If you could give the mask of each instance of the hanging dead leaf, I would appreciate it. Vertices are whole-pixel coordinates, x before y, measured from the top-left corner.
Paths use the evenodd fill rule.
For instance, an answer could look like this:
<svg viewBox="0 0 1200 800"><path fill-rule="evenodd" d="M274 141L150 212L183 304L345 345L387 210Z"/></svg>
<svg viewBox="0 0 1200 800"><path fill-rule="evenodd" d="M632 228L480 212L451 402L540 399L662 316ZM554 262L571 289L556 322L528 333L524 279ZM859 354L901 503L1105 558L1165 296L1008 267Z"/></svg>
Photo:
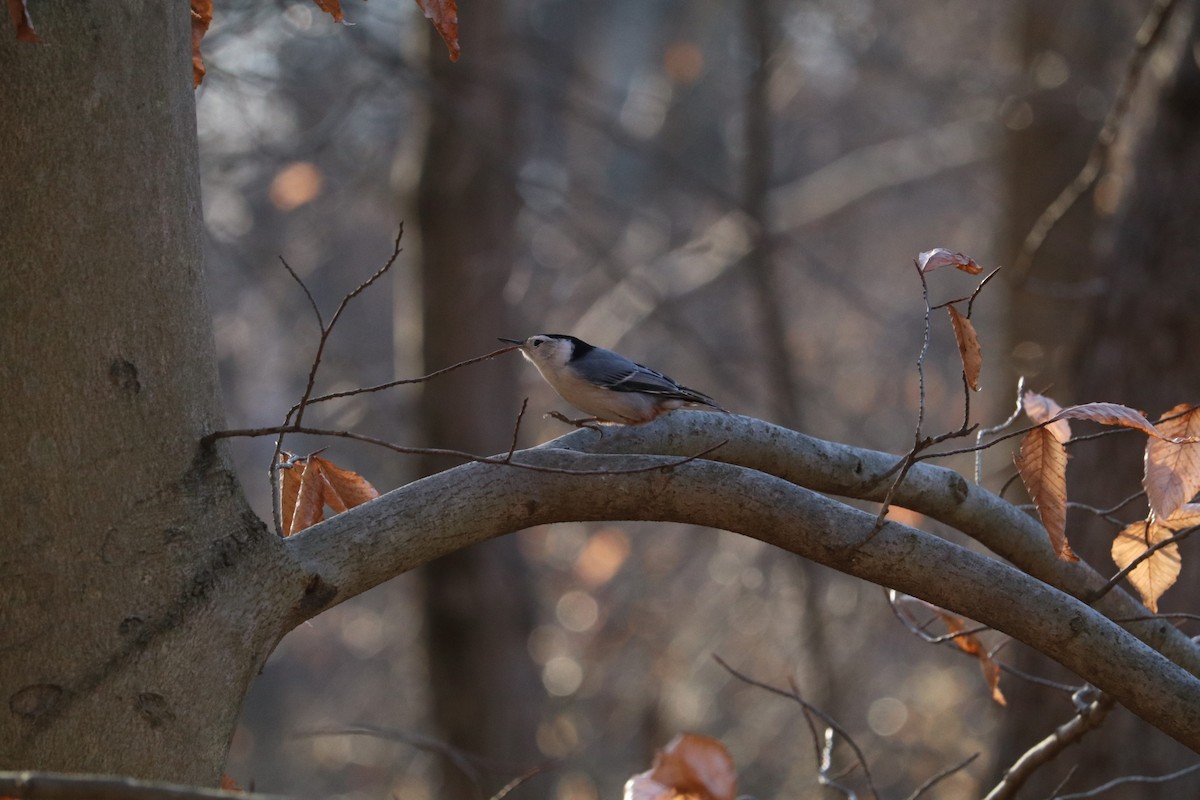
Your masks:
<svg viewBox="0 0 1200 800"><path fill-rule="evenodd" d="M979 391L979 379L982 363L981 349L975 329L968 318L960 313L953 304L946 306L954 332L963 366L963 372L969 387L975 391Z"/></svg>
<svg viewBox="0 0 1200 800"><path fill-rule="evenodd" d="M1055 417L1062 411L1062 407L1051 398L1031 391L1026 391L1022 397L1022 408L1030 420L1036 424L1044 423ZM1065 419L1060 419L1045 425L1047 429L1051 430L1059 441L1065 444L1071 437L1070 423Z"/></svg>
<svg viewBox="0 0 1200 800"><path fill-rule="evenodd" d="M314 456L309 459L320 462L324 484L324 499L326 504L338 513L362 504L379 496L379 492L358 473L340 468L328 460Z"/></svg>
<svg viewBox="0 0 1200 800"><path fill-rule="evenodd" d="M203 62L200 45L211 23L213 13L212 0L191 0L191 26L193 75L194 87L199 87L206 73L206 68Z"/></svg>
<svg viewBox="0 0 1200 800"><path fill-rule="evenodd" d="M344 16L340 4L340 0L314 0L315 4L323 11L329 14L335 22L344 23Z"/></svg>
<svg viewBox="0 0 1200 800"><path fill-rule="evenodd" d="M33 27L31 18L26 5L26 0L8 0L8 10L14 26L17 40L37 44L40 40Z"/></svg>
<svg viewBox="0 0 1200 800"><path fill-rule="evenodd" d="M1166 439L1148 438L1144 461L1145 466L1143 482L1151 510L1158 519L1167 519L1200 491L1200 445L1195 442L1200 436L1200 407L1194 407L1189 404L1180 404L1163 415L1171 418L1158 423L1157 428ZM1184 444L1169 440L1190 440Z"/></svg>
<svg viewBox="0 0 1200 800"><path fill-rule="evenodd" d="M656 754L652 768L629 779L625 784L624 800L667 800L684 797L696 800L736 800L736 773L733 759L720 741L709 737L691 734L676 735L668 745Z"/></svg>
<svg viewBox="0 0 1200 800"><path fill-rule="evenodd" d="M457 0L415 0L418 6L426 17L431 21L448 48L450 61L454 62L458 60L461 53L458 38L458 27Z"/></svg>
<svg viewBox="0 0 1200 800"><path fill-rule="evenodd" d="M957 635L952 640L960 649L978 659L984 676L991 690L993 700L1000 705L1006 705L1006 700L999 687L1000 669L997 663L993 660L980 640L975 634L967 634L961 633L967 629L966 620L935 606L930 606L945 625L949 633Z"/></svg>
<svg viewBox="0 0 1200 800"><path fill-rule="evenodd" d="M1024 438L1015 462L1026 489L1033 501L1043 525L1047 530L1053 549L1061 560L1078 561L1070 547L1065 533L1066 517L1066 472L1067 458L1065 448L1053 433L1045 428L1034 428Z"/></svg>
<svg viewBox="0 0 1200 800"><path fill-rule="evenodd" d="M1157 603L1162 594L1175 583L1180 573L1181 562L1177 543L1171 543L1162 546L1135 567L1127 576L1149 610L1157 614ZM1148 521L1139 521L1128 526L1119 533L1112 545L1112 559L1120 569L1124 569L1145 553L1147 549L1173 536L1175 532L1164 525Z"/></svg>
<svg viewBox="0 0 1200 800"><path fill-rule="evenodd" d="M978 274L984 270L972 259L961 253L942 248L937 248L920 253L917 258L918 267L921 272L926 273L947 266L951 266L970 274Z"/></svg>

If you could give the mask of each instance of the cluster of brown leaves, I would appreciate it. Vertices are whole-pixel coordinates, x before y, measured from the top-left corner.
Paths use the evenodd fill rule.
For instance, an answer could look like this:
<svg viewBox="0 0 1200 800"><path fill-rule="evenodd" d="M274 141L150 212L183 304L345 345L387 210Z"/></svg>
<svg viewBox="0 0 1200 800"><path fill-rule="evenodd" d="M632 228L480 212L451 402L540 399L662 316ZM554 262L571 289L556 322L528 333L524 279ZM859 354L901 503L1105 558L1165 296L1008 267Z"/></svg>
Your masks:
<svg viewBox="0 0 1200 800"><path fill-rule="evenodd" d="M737 797L735 764L728 751L720 741L709 737L692 734L679 734L666 747L656 753L651 769L630 778L625 785L623 800L733 800Z"/></svg>
<svg viewBox="0 0 1200 800"><path fill-rule="evenodd" d="M1151 611L1156 611L1159 597L1176 581L1181 568L1177 544L1164 542L1183 530L1200 524L1200 504L1190 502L1200 490L1200 407L1183 404L1169 410L1157 424L1149 421L1143 413L1114 403L1090 403L1062 409L1053 399L1028 391L1022 397L1022 406L1029 419L1040 426L1025 435L1014 461L1057 555L1064 560L1077 560L1066 538L1066 442L1072 437L1068 419L1084 419L1105 425L1132 428L1147 435L1143 484L1149 506L1148 518L1131 524L1119 533L1112 546L1112 559L1122 570L1142 558L1127 577Z"/></svg>
<svg viewBox="0 0 1200 800"><path fill-rule="evenodd" d="M336 514L380 496L379 492L361 476L353 471L341 469L328 460L314 455L302 457L282 452L280 468L281 476L280 487L283 533L286 537L324 520L326 506Z"/></svg>

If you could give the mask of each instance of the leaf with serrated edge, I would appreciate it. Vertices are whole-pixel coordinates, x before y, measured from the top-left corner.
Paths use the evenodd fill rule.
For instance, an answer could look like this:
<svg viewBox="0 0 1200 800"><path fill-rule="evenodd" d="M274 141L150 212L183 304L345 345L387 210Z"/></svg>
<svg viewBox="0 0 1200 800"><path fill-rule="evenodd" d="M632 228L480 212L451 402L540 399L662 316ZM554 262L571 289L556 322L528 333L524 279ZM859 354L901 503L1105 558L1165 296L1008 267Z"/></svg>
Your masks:
<svg viewBox="0 0 1200 800"><path fill-rule="evenodd" d="M1156 427L1166 439L1149 438L1145 449L1143 485L1151 508L1158 519L1169 518L1175 511L1194 497L1200 489L1200 445L1194 442L1176 443L1172 439L1197 439L1200 435L1200 408L1183 403L1162 415L1173 418L1159 422Z"/></svg>
<svg viewBox="0 0 1200 800"><path fill-rule="evenodd" d="M963 315L952 304L946 306L954 332L963 367L963 372L969 387L975 391L979 390L979 380L982 364L981 348L974 328L969 319Z"/></svg>
<svg viewBox="0 0 1200 800"><path fill-rule="evenodd" d="M1000 668L990 656L978 637L973 634L963 634L955 636L952 640L955 645L965 652L975 657L979 660L982 672L992 692L992 699L1001 706L1006 705L1006 700L999 687ZM951 634L960 634L967 627L964 619L937 607L931 606Z"/></svg>
<svg viewBox="0 0 1200 800"><path fill-rule="evenodd" d="M1036 424L1046 423L1062 411L1062 407L1051 398L1031 391L1026 391L1022 397L1022 408L1030 420ZM1045 425L1047 429L1051 430L1059 441L1065 443L1071 439L1071 431L1069 422L1065 419L1060 419Z"/></svg>
<svg viewBox="0 0 1200 800"><path fill-rule="evenodd" d="M1188 440L1175 437L1166 437L1140 412L1119 404L1103 402L1095 402L1069 407L1058 413L1053 419L1075 418L1088 420L1106 425L1133 428L1151 436L1177 442Z"/></svg>
<svg viewBox="0 0 1200 800"><path fill-rule="evenodd" d="M1164 546L1137 565L1126 577L1137 591L1150 611L1157 613L1157 603L1162 594L1176 582L1181 570L1181 562L1177 544L1173 543ZM1119 533L1112 545L1111 557L1119 568L1123 569L1144 553L1147 548L1173 536L1174 532L1164 525L1139 521L1128 526Z"/></svg>
<svg viewBox="0 0 1200 800"><path fill-rule="evenodd" d="M1065 448L1052 433L1044 428L1035 428L1028 433L1023 440L1015 462L1026 489L1032 499L1055 552L1061 560L1078 561L1070 547L1065 534L1066 514L1066 483L1065 476L1067 460Z"/></svg>

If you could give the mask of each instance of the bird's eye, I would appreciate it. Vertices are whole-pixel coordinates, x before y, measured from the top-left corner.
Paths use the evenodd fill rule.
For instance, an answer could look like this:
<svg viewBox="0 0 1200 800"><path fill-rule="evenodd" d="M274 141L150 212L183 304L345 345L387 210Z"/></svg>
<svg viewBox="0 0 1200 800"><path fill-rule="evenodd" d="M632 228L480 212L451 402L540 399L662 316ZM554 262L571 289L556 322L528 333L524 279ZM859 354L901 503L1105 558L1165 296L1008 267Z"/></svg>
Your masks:
<svg viewBox="0 0 1200 800"><path fill-rule="evenodd" d="M533 341L533 345L535 348L541 345L544 341L545 340L538 339Z"/></svg>

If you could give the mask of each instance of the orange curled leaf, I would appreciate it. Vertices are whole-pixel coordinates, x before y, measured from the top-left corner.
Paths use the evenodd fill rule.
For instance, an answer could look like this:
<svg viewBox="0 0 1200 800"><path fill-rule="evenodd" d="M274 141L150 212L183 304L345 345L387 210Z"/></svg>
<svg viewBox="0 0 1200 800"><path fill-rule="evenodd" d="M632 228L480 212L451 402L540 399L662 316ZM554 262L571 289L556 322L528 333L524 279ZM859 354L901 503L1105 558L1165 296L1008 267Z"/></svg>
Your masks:
<svg viewBox="0 0 1200 800"><path fill-rule="evenodd" d="M458 27L457 0L414 0L424 15L430 20L448 48L450 61L455 62L459 59L461 52L458 40Z"/></svg>
<svg viewBox="0 0 1200 800"><path fill-rule="evenodd" d="M1052 432L1044 428L1035 428L1028 433L1022 441L1015 463L1028 493L1033 501L1043 525L1046 529L1055 553L1061 560L1078 561L1071 549L1065 534L1066 518L1066 472L1067 458L1065 448Z"/></svg>
<svg viewBox="0 0 1200 800"><path fill-rule="evenodd" d="M1145 468L1143 482L1151 509L1158 520L1166 520L1200 491L1200 444L1195 443L1200 436L1200 407L1183 404L1172 409L1163 416L1175 418L1159 422L1156 427L1166 439L1148 438L1144 460Z"/></svg>
<svg viewBox="0 0 1200 800"><path fill-rule="evenodd" d="M206 73L206 68L203 61L200 44L210 25L213 15L212 0L191 0L191 21L193 77L194 87L199 87Z"/></svg>
<svg viewBox="0 0 1200 800"><path fill-rule="evenodd" d="M969 387L975 391L980 391L979 380L982 364L982 357L980 344L974 328L969 319L958 311L952 303L946 306L954 332L958 348L963 365L963 372Z"/></svg>
<svg viewBox="0 0 1200 800"><path fill-rule="evenodd" d="M924 274L946 266L951 266L970 274L979 274L983 269L974 260L959 252L955 252L944 248L936 248L920 253L917 258L918 269Z"/></svg>
<svg viewBox="0 0 1200 800"><path fill-rule="evenodd" d="M999 687L1000 669L976 635L962 633L967 627L964 619L937 607L932 607L937 616L943 621L949 633L956 634L952 640L960 649L978 659L984 676L992 692L992 699L1001 706L1006 705L1006 700Z"/></svg>
<svg viewBox="0 0 1200 800"><path fill-rule="evenodd" d="M40 40L33 27L31 18L26 5L26 0L8 0L8 10L14 26L17 40L37 44Z"/></svg>
<svg viewBox="0 0 1200 800"><path fill-rule="evenodd" d="M1022 408L1031 421L1037 424L1046 423L1062 411L1062 407L1051 398L1031 391L1026 391L1022 397ZM1060 419L1045 425L1047 429L1051 430L1059 441L1065 444L1071 437L1070 423L1065 419Z"/></svg>
<svg viewBox="0 0 1200 800"><path fill-rule="evenodd" d="M625 784L624 800L667 800L685 797L691 800L736 800L736 774L733 759L720 741L709 737L691 734L676 735L668 745L656 754L652 768L629 779Z"/></svg>
<svg viewBox="0 0 1200 800"><path fill-rule="evenodd" d="M1130 571L1127 578L1151 612L1157 613L1157 603L1162 594L1177 581L1181 568L1181 561L1177 543L1170 543L1159 548ZM1145 553L1148 548L1174 536L1174 531L1164 525L1148 521L1139 521L1128 526L1121 531L1113 542L1111 553L1112 558L1119 568L1124 569Z"/></svg>
<svg viewBox="0 0 1200 800"><path fill-rule="evenodd" d="M280 487L283 534L286 538L325 519L324 509L327 505L337 514L380 496L378 491L359 474L339 467L328 460L315 455L300 457L281 452Z"/></svg>
<svg viewBox="0 0 1200 800"><path fill-rule="evenodd" d="M340 23L344 22L344 16L340 4L340 0L314 0L315 4L323 11L327 13L332 17L334 21Z"/></svg>

